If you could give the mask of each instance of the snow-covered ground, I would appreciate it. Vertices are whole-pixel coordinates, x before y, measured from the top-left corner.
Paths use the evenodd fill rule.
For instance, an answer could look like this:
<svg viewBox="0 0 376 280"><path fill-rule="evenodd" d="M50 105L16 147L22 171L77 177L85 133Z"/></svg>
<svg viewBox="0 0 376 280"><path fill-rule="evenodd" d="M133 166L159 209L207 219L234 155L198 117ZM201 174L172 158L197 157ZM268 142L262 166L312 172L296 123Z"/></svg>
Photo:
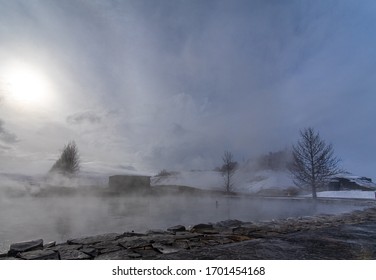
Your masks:
<svg viewBox="0 0 376 280"><path fill-rule="evenodd" d="M284 171L261 170L250 172L243 172L241 170L233 176L233 191L240 193L254 194L269 190L278 191L290 190L296 188L289 173ZM152 177L151 182L153 186L164 185L176 185L187 186L207 190L224 190L224 181L220 172L212 171L186 171L182 172L177 172L170 176ZM318 192L318 197L337 198L348 198L371 199L375 199L375 191L348 190L338 191L328 191ZM374 183L362 180L362 177L351 175L343 175L360 185L366 184L368 188L376 185ZM309 194L303 195L308 197L311 195Z"/></svg>
<svg viewBox="0 0 376 280"><path fill-rule="evenodd" d="M328 191L318 192L317 195L318 197L327 198L348 198L367 199L375 199L375 191L369 191L353 190L349 190L345 191Z"/></svg>
<svg viewBox="0 0 376 280"><path fill-rule="evenodd" d="M265 170L251 173L247 172L238 172L233 175L233 191L241 193L250 193L248 194L256 193L262 190L271 189L281 189L279 190L288 189L295 186L294 185L288 173ZM220 172L212 171L183 171L169 176L153 177L151 182L153 186L162 185L179 185L192 187L207 190L224 190L224 179Z"/></svg>
<svg viewBox="0 0 376 280"><path fill-rule="evenodd" d="M241 169L235 173L233 180L233 191L238 193L251 194L274 195L281 196L290 194L291 190L297 189L293 182L289 173L285 171L259 170L253 171ZM15 174L0 174L0 189L25 190L32 191L35 187L37 192L44 184L52 185L77 186L96 185L106 187L108 182L108 175L82 171L80 176L65 183L57 178L48 179L44 176L26 176ZM168 176L157 176L151 177L151 185L155 187L162 185L175 185L191 187L206 190L224 190L224 180L220 172L214 171L183 171L181 172L174 172ZM375 199L376 184L363 177L345 174L342 177L350 180L362 186L369 188L369 191L362 190L322 191L317 193L318 197L341 198ZM138 175L137 172L118 172L121 174ZM310 197L309 193L301 197Z"/></svg>

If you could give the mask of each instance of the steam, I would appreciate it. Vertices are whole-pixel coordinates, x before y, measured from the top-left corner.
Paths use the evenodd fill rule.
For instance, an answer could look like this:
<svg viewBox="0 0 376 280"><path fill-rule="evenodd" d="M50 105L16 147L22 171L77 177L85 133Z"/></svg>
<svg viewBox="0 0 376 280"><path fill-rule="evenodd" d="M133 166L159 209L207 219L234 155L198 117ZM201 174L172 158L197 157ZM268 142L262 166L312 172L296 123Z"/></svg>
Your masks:
<svg viewBox="0 0 376 280"><path fill-rule="evenodd" d="M149 195L128 194L103 195L104 185L101 189L87 188L82 192L78 191L73 194L53 192L46 195L26 195L15 197L0 196L0 222L4 225L0 230L0 250L6 250L10 243L31 239L42 238L46 241L53 241L62 242L68 239L104 233L132 231L143 232L150 229L162 229L179 224L189 226L199 223L213 223L229 219L236 219L247 221L267 220L322 213L336 213L361 208L360 206L330 204L312 205L306 201L269 200L245 197L229 197L220 195L200 193L199 194L181 193L177 191L169 191L161 187L153 187L153 193Z"/></svg>

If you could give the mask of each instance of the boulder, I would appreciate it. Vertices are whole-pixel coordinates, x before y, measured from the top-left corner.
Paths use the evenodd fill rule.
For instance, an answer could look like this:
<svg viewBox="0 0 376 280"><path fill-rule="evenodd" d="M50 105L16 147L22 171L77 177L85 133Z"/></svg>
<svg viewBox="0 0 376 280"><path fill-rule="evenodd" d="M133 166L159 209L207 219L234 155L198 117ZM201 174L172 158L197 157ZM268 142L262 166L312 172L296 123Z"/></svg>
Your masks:
<svg viewBox="0 0 376 280"><path fill-rule="evenodd" d="M36 239L38 240L24 241L26 242L15 243L10 245L10 249L8 252L8 256L15 256L19 253L25 252L27 251L39 249L43 249L43 239Z"/></svg>

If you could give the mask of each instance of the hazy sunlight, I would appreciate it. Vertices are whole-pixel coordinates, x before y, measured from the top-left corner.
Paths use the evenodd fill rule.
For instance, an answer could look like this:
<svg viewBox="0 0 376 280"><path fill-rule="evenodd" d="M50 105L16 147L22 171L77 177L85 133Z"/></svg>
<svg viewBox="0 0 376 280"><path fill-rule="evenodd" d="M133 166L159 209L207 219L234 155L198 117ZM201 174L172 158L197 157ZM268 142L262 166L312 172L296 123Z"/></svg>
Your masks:
<svg viewBox="0 0 376 280"><path fill-rule="evenodd" d="M3 69L2 74L6 87L9 99L15 106L31 109L37 109L35 107L46 106L50 103L51 93L49 81L42 71L32 65L20 62L9 64L9 66Z"/></svg>

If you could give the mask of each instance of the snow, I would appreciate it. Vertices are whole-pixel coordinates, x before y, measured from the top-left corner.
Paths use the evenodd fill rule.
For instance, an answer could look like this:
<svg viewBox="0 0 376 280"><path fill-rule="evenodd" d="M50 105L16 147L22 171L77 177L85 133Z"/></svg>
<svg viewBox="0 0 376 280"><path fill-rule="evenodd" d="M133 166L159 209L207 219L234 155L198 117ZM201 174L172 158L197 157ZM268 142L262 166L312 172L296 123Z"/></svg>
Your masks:
<svg viewBox="0 0 376 280"><path fill-rule="evenodd" d="M241 172L235 173L233 177L233 191L243 193L256 193L261 190L270 189L287 189L292 187L293 183L288 173L262 170L262 171L249 173ZM179 185L192 187L207 190L224 190L224 180L220 172L212 171L183 171L169 176L153 177L152 180L152 185L156 186L159 185Z"/></svg>
<svg viewBox="0 0 376 280"><path fill-rule="evenodd" d="M262 170L248 174L239 174L237 180L235 180L235 191L245 193L256 193L263 190L272 189L286 190L295 187L290 176L287 172L279 171L266 170Z"/></svg>
<svg viewBox="0 0 376 280"><path fill-rule="evenodd" d="M296 188L289 173L285 171L261 170L250 172L240 170L234 174L233 180L234 186L233 191L240 193L251 194L255 194L263 190L285 190L293 188ZM151 182L152 186L165 185L175 185L186 186L206 190L224 190L224 181L220 172L212 171L186 171L182 172L177 172L170 176L152 177ZM323 191L317 193L318 197L333 198L345 198L368 199L375 199L375 191L349 190L345 190L341 191ZM376 184L366 180L362 177L347 174L345 175L341 176L352 180L359 184L364 186L365 184L370 187L376 186ZM301 197L309 197L312 195L308 194Z"/></svg>
<svg viewBox="0 0 376 280"><path fill-rule="evenodd" d="M347 198L366 199L375 199L375 191L370 191L352 190L349 190L345 191L328 191L318 192L317 195L318 197L327 198Z"/></svg>

